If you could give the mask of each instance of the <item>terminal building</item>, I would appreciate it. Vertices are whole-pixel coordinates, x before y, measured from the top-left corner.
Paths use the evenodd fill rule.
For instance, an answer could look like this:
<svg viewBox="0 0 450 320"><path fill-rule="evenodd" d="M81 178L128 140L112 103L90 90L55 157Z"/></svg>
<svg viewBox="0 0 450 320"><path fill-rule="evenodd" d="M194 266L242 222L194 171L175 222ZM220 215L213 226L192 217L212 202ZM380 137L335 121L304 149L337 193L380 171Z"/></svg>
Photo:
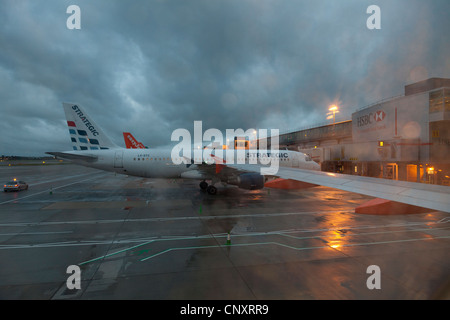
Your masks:
<svg viewBox="0 0 450 320"><path fill-rule="evenodd" d="M310 155L314 160L320 163L323 171L335 172L390 179L425 183L449 185L450 177L450 79L436 78L431 78L426 80L405 86L404 95L384 100L358 110L352 114L351 120L344 121L279 135L279 147L303 152Z"/></svg>

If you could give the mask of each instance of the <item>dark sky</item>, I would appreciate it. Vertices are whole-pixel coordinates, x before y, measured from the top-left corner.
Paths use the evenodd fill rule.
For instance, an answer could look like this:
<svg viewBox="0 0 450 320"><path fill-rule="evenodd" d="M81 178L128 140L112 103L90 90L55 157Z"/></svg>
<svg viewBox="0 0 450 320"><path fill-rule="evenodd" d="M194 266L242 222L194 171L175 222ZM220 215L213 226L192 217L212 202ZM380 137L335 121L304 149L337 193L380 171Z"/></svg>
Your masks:
<svg viewBox="0 0 450 320"><path fill-rule="evenodd" d="M403 85L431 77L450 77L450 0L316 0L156 0L152 1L84 0L1 0L0 5L0 155L43 155L47 151L71 150L71 146L61 102L75 102L83 106L88 113L117 144L124 146L122 131L128 131L150 148L169 144L172 131L178 128L193 130L193 120L203 120L203 130L210 128L226 129L275 128L283 131L326 122L326 110L332 102L339 105L341 118L348 118L357 109L379 100L403 93ZM381 7L381 30L370 30L366 27L367 7L373 3ZM81 8L81 30L68 30L66 8L73 3Z"/></svg>

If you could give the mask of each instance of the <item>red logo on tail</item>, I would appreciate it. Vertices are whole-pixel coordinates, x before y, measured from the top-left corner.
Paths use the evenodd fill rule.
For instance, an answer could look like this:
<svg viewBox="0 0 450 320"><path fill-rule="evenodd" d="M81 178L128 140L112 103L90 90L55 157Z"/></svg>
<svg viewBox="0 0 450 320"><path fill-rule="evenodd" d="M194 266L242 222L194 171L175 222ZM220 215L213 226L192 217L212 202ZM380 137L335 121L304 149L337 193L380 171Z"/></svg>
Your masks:
<svg viewBox="0 0 450 320"><path fill-rule="evenodd" d="M125 140L126 148L141 149L145 149L145 147L142 143L137 141L132 134L127 132L123 132L124 140Z"/></svg>

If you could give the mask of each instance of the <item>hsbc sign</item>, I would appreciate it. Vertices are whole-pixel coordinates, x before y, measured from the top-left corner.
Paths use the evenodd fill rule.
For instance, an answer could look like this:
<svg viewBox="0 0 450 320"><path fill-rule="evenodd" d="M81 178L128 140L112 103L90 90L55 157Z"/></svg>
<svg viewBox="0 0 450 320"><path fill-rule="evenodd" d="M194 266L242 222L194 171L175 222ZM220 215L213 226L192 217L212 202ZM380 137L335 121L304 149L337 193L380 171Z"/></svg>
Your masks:
<svg viewBox="0 0 450 320"><path fill-rule="evenodd" d="M358 127L362 127L373 123L375 122L379 122L383 121L386 117L386 113L384 111L380 110L375 112L370 112L369 114L363 115L357 118L357 125Z"/></svg>
<svg viewBox="0 0 450 320"><path fill-rule="evenodd" d="M383 119L387 116L386 115L384 111L378 111L374 114L374 118L376 122L381 122L379 121L385 120Z"/></svg>

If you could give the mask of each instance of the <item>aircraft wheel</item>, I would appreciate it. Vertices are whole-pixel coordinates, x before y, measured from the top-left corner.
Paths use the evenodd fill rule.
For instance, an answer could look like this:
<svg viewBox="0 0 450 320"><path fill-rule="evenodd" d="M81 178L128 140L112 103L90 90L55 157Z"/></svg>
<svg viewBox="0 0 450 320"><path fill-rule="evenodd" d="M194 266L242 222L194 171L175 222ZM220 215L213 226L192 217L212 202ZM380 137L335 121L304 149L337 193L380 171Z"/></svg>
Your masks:
<svg viewBox="0 0 450 320"><path fill-rule="evenodd" d="M208 187L208 183L205 181L201 181L199 185L202 190L206 190Z"/></svg>
<svg viewBox="0 0 450 320"><path fill-rule="evenodd" d="M207 190L208 194L213 195L215 195L217 192L217 188L215 186L211 185L209 186L208 186L206 190Z"/></svg>

